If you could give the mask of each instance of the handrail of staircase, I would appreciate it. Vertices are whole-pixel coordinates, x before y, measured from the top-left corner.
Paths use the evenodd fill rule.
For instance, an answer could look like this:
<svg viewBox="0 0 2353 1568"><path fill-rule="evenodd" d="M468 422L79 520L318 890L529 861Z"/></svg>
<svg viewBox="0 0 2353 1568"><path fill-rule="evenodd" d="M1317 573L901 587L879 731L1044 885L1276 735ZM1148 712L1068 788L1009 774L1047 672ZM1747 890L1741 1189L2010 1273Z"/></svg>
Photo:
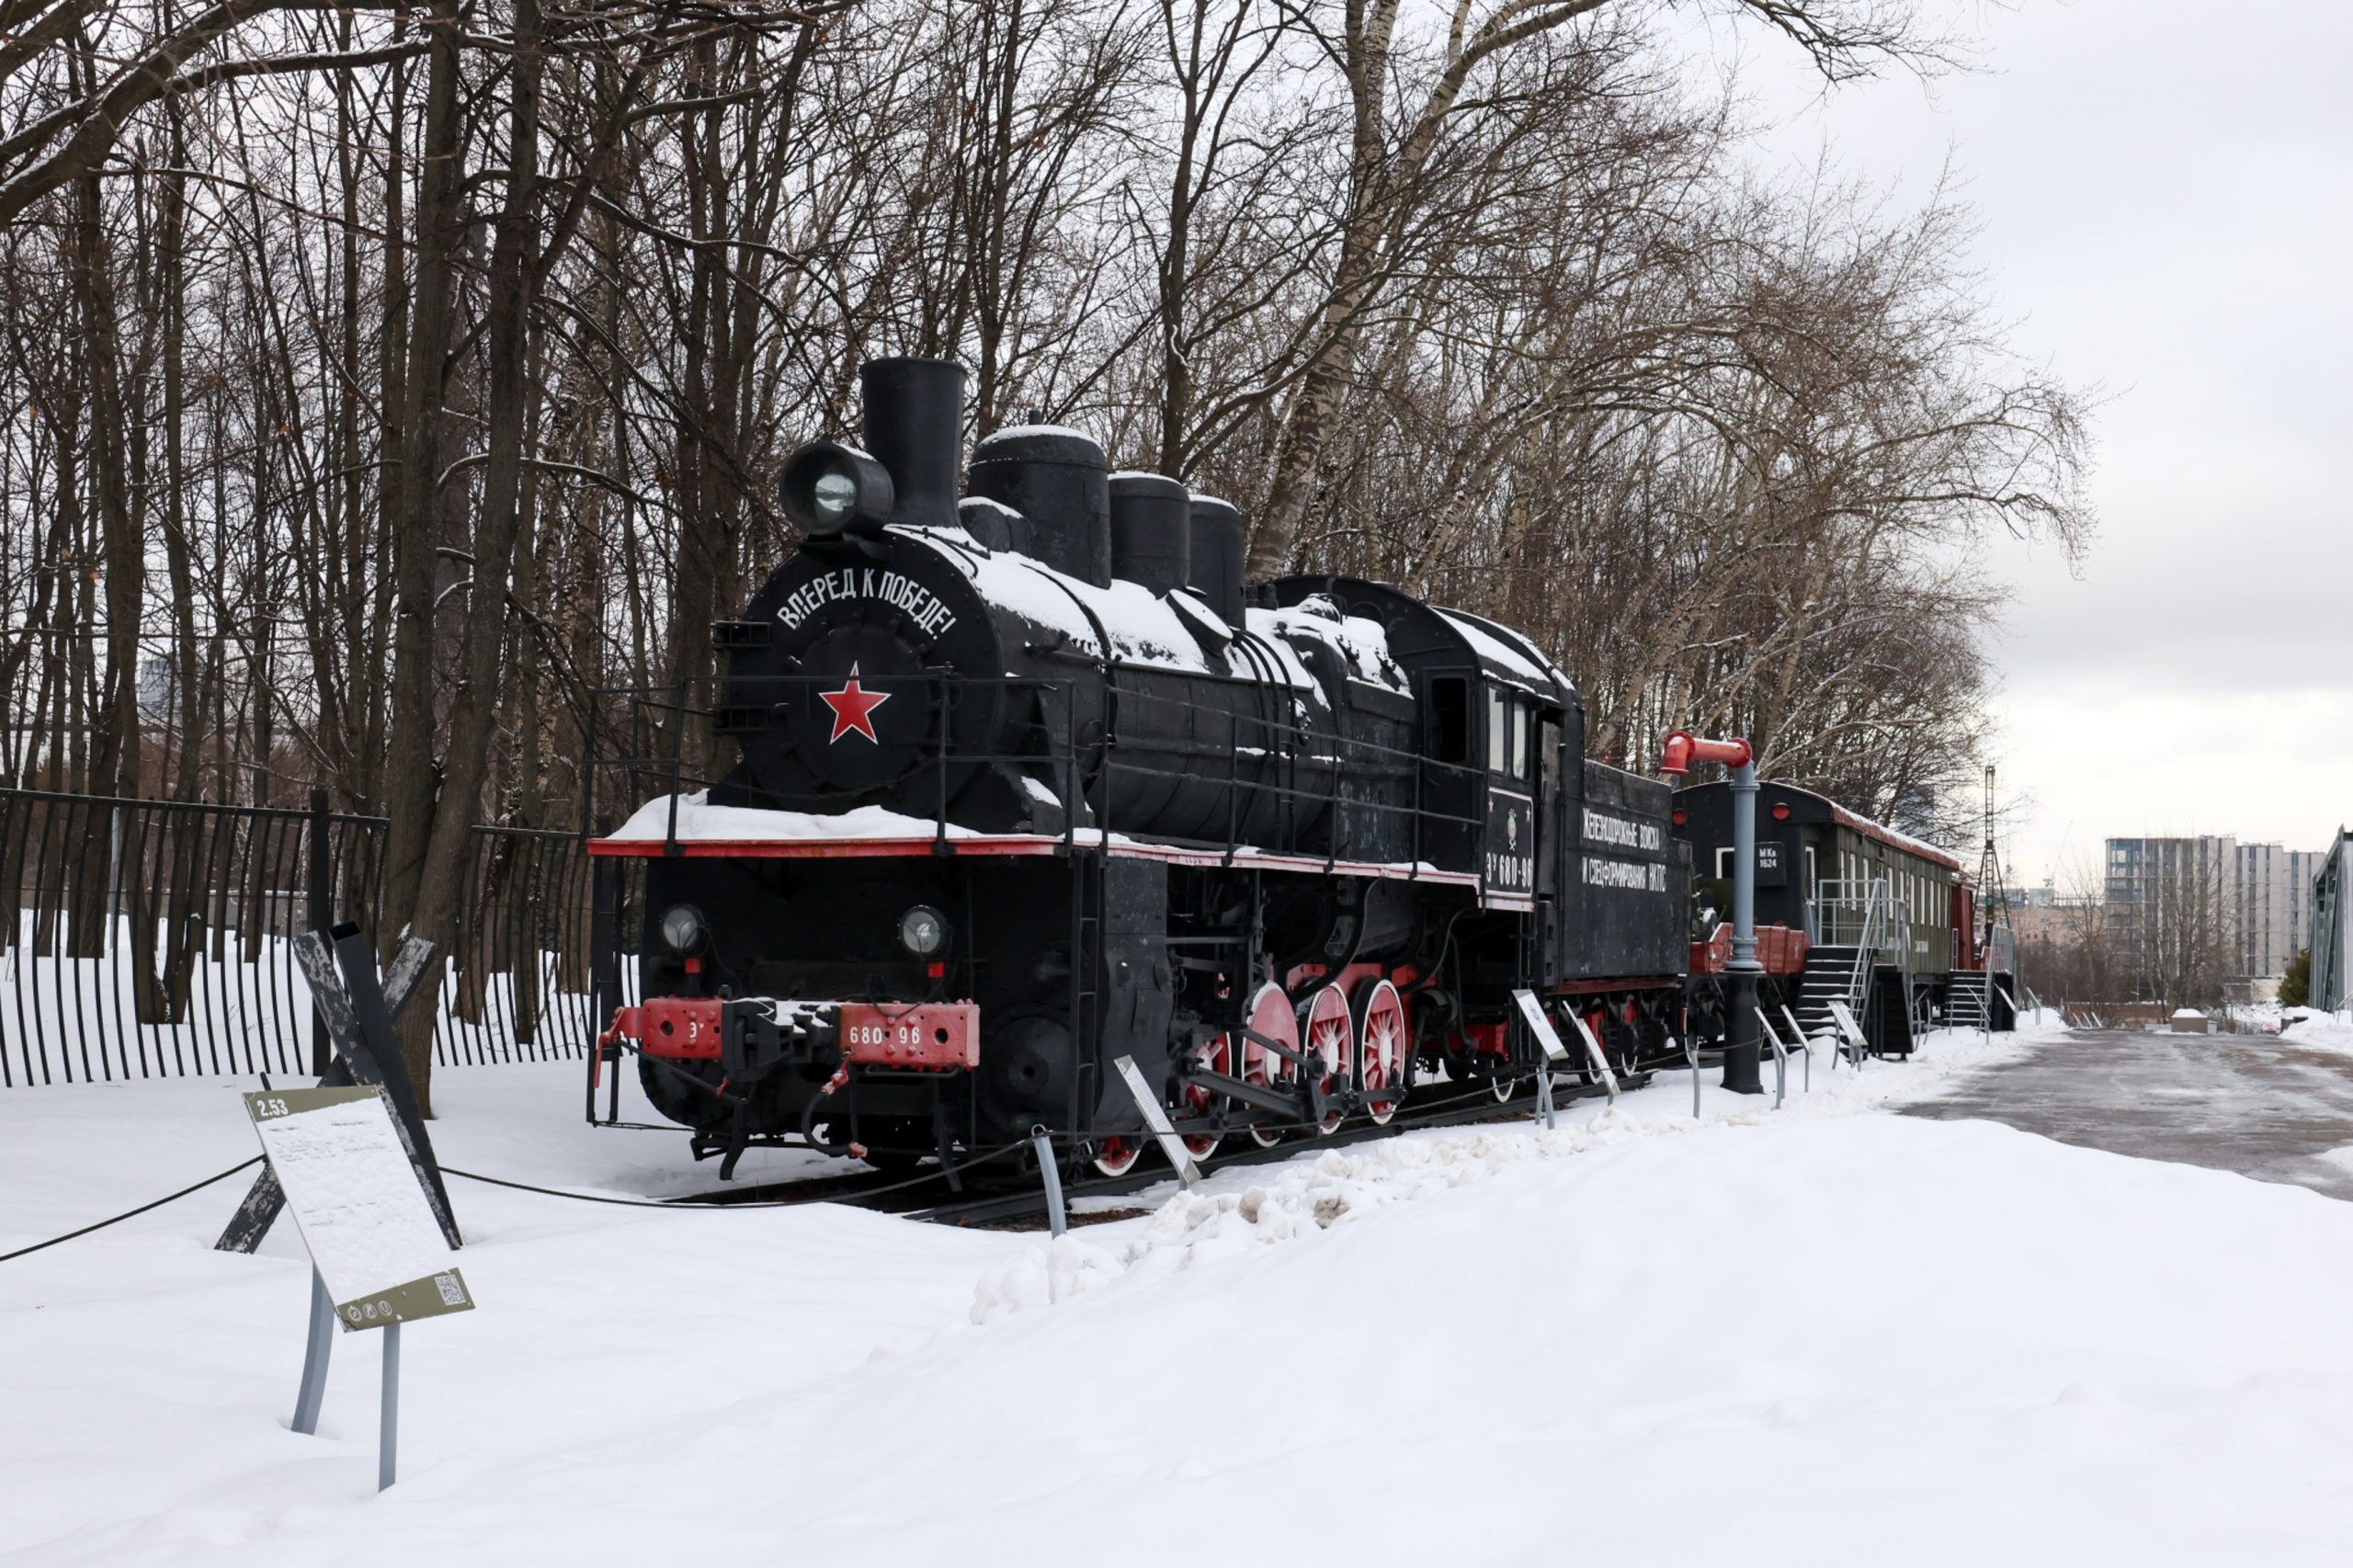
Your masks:
<svg viewBox="0 0 2353 1568"><path fill-rule="evenodd" d="M1860 1017L1868 999L1868 979L1881 937L1881 913L1876 894L1877 882L1868 881L1865 884L1863 921L1848 986L1848 1006Z"/></svg>

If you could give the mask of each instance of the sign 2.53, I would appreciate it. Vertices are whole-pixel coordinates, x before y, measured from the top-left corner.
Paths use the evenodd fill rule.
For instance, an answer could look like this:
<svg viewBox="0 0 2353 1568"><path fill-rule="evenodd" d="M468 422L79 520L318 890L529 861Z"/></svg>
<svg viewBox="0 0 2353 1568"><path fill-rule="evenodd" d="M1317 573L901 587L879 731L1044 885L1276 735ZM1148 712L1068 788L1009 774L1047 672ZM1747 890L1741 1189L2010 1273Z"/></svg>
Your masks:
<svg viewBox="0 0 2353 1568"><path fill-rule="evenodd" d="M253 1118L256 1121L284 1117L290 1114L290 1108L285 1098L274 1096L255 1096L251 1102Z"/></svg>

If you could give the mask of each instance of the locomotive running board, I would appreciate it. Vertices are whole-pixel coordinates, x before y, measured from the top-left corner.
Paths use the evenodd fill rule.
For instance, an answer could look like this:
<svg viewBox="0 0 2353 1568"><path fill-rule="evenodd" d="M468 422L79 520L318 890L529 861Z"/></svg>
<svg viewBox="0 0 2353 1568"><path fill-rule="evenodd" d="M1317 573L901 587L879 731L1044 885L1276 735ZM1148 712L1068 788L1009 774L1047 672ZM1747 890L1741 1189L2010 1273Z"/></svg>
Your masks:
<svg viewBox="0 0 2353 1568"><path fill-rule="evenodd" d="M586 853L596 858L850 858L917 857L975 858L1052 857L1076 851L1208 869L1342 876L1479 889L1483 881L1477 872L1448 870L1426 864L1357 861L1270 852L1245 846L1233 852L1136 839L1114 833L1107 848L1100 830L1088 828L1069 835L1000 835L954 832L943 838L933 834L860 837L731 838L601 837L586 840ZM1502 909L1504 894L1486 906Z"/></svg>

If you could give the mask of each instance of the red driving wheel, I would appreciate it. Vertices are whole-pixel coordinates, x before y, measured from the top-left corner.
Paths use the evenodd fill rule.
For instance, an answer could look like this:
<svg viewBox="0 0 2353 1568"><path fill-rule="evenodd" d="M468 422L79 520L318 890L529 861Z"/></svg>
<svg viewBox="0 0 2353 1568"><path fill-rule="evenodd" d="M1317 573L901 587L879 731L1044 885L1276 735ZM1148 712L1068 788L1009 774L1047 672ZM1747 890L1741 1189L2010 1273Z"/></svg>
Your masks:
<svg viewBox="0 0 2353 1568"><path fill-rule="evenodd" d="M1297 1020L1289 998L1281 986L1267 981L1253 995L1245 1016L1249 1033L1276 1041L1289 1050L1298 1050L1299 1035ZM1257 1040L1245 1038L1242 1054L1244 1082L1270 1086L1293 1081L1297 1070L1292 1062L1267 1051ZM1282 1140L1281 1131L1267 1131L1256 1121L1250 1125L1250 1137L1260 1147L1271 1147Z"/></svg>
<svg viewBox="0 0 2353 1568"><path fill-rule="evenodd" d="M1386 1125L1393 1117L1405 1094L1407 1040L1407 1017L1403 999L1392 983L1383 978L1358 984L1354 1022L1358 1047L1358 1083L1370 1119L1377 1125Z"/></svg>
<svg viewBox="0 0 2353 1568"><path fill-rule="evenodd" d="M1336 984L1322 985L1300 1009L1300 1030L1304 1053L1319 1065L1323 1091L1328 1098L1353 1081L1356 1055L1355 1028L1346 996ZM1336 1107L1327 1109L1319 1121L1319 1134L1329 1136L1341 1125L1344 1116Z"/></svg>

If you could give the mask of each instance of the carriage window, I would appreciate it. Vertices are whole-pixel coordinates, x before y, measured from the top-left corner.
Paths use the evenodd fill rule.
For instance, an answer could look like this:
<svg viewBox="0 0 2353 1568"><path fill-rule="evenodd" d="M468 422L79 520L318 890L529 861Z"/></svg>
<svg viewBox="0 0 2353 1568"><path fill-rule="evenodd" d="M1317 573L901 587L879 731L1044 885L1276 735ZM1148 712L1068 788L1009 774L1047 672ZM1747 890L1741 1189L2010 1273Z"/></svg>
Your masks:
<svg viewBox="0 0 2353 1568"><path fill-rule="evenodd" d="M1530 749L1533 714L1530 704L1524 699L1515 699L1511 704L1513 722L1512 775L1525 781L1532 778Z"/></svg>
<svg viewBox="0 0 2353 1568"><path fill-rule="evenodd" d="M1510 734L1511 705L1500 692L1491 687L1486 692L1487 744L1487 767L1490 772L1502 773L1506 772L1510 755Z"/></svg>
<svg viewBox="0 0 2353 1568"><path fill-rule="evenodd" d="M1547 801L1558 800L1560 784L1559 769L1561 740L1561 727L1557 720L1548 717L1541 723L1538 762Z"/></svg>
<svg viewBox="0 0 2353 1568"><path fill-rule="evenodd" d="M1468 682L1460 676L1435 678L1429 684L1431 720L1430 747L1435 760L1446 763L1465 763L1470 758Z"/></svg>

